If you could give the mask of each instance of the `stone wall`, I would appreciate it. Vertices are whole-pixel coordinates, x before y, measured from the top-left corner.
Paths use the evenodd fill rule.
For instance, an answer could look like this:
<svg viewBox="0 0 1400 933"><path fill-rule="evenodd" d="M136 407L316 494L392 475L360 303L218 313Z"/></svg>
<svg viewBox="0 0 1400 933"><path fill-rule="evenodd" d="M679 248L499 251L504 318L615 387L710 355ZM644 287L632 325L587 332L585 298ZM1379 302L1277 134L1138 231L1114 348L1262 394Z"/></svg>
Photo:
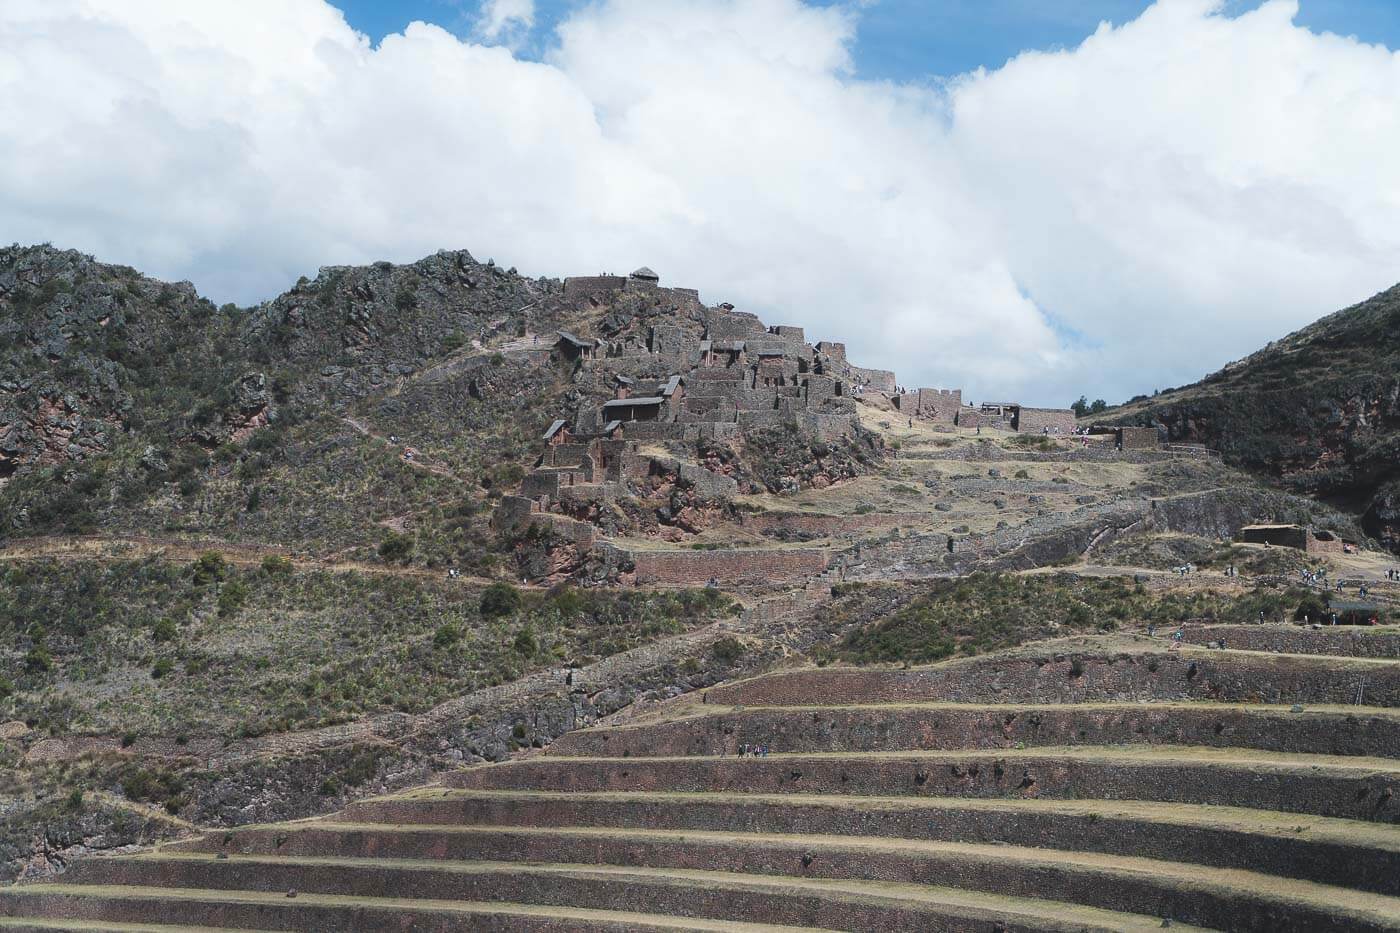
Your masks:
<svg viewBox="0 0 1400 933"><path fill-rule="evenodd" d="M492 514L491 521L492 530L499 534L511 536L518 534L527 527L536 508L534 501L524 496L507 495L502 497Z"/></svg>
<svg viewBox="0 0 1400 933"><path fill-rule="evenodd" d="M565 300L577 300L598 292L607 291L619 291L626 287L627 278L623 276L566 277L564 284L565 294Z"/></svg>
<svg viewBox="0 0 1400 933"><path fill-rule="evenodd" d="M1076 426L1076 419L1073 411L1066 409L1023 408L1018 411L1017 431L1027 434L1038 434L1045 433L1047 429L1049 434L1072 434Z"/></svg>
<svg viewBox="0 0 1400 933"><path fill-rule="evenodd" d="M1159 445L1159 436L1156 427L1124 427L1117 430L1118 442L1124 450L1135 449L1156 449Z"/></svg>
<svg viewBox="0 0 1400 933"><path fill-rule="evenodd" d="M705 314L705 320L712 339L716 340L737 339L766 335L768 331L756 315L745 312L710 309Z"/></svg>
<svg viewBox="0 0 1400 933"><path fill-rule="evenodd" d="M895 395L892 400L899 411L908 416L919 417L950 425L955 423L962 406L960 389L919 388L911 392Z"/></svg>
<svg viewBox="0 0 1400 933"><path fill-rule="evenodd" d="M832 668L801 670L717 687L710 690L710 702L731 705L801 705L815 695L832 705L914 702L1001 703L1080 703L1131 700L1210 700L1229 703L1308 704L1353 704L1358 686L1365 680L1367 706L1400 707L1400 666L1391 671L1368 661L1317 657L1300 664L1294 658L1192 649L1169 650L1165 633L1147 650L1109 654L1089 649L1076 653L1071 645L1054 654L978 659L910 670Z"/></svg>
<svg viewBox="0 0 1400 933"><path fill-rule="evenodd" d="M853 382L863 383L867 388L892 394L896 391L897 386L895 373L890 371L851 366L850 371Z"/></svg>
<svg viewBox="0 0 1400 933"><path fill-rule="evenodd" d="M1373 756L1400 747L1400 717L1355 714L1334 710L1290 712L1286 709L1254 709L1203 704L1129 704L1125 706L1033 706L988 708L832 707L815 718L804 708L751 707L680 720L621 728L569 733L552 747L552 754L582 756L716 756L737 754L741 744L767 744L772 752L786 754L997 749L1055 746L1171 745L1253 749L1303 754Z"/></svg>
<svg viewBox="0 0 1400 933"><path fill-rule="evenodd" d="M631 553L638 585L656 584L671 585L703 585L713 578L722 585L753 585L757 584L802 582L826 569L829 557L828 551L815 549L761 550L734 549L710 551L637 551Z"/></svg>

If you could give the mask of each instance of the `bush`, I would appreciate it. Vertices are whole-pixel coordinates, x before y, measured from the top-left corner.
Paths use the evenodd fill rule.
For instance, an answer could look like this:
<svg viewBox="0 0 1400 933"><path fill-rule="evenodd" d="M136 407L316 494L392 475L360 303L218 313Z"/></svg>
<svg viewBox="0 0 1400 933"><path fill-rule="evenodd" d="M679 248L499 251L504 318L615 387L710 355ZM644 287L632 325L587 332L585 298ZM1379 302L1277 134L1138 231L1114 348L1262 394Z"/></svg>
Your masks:
<svg viewBox="0 0 1400 933"><path fill-rule="evenodd" d="M249 587L240 580L232 580L221 589L217 602L219 614L226 617L236 614L246 602L250 592Z"/></svg>
<svg viewBox="0 0 1400 933"><path fill-rule="evenodd" d="M152 631L152 636L153 640L159 643L169 642L175 639L178 634L178 628L175 622L171 619L167 617L163 617L154 624Z"/></svg>
<svg viewBox="0 0 1400 933"><path fill-rule="evenodd" d="M49 672L53 666L52 657L43 645L33 645L25 656L24 666L26 671L37 674Z"/></svg>
<svg viewBox="0 0 1400 933"><path fill-rule="evenodd" d="M228 564L221 553L214 551L208 551L200 555L192 564L192 571L194 582L198 585L206 585L223 580L228 570Z"/></svg>
<svg viewBox="0 0 1400 933"><path fill-rule="evenodd" d="M173 661L168 658L161 658L156 661L151 670L151 675L153 679L160 679L172 672L174 667Z"/></svg>
<svg viewBox="0 0 1400 933"><path fill-rule="evenodd" d="M712 646L711 652L714 658L723 664L732 665L743 657L745 653L745 647L743 643L733 636L726 636L717 640Z"/></svg>
<svg viewBox="0 0 1400 933"><path fill-rule="evenodd" d="M519 592L515 587L503 582L497 582L486 587L481 594L479 605L479 610L482 616L488 618L495 618L515 613L521 606L521 597Z"/></svg>
<svg viewBox="0 0 1400 933"><path fill-rule="evenodd" d="M267 575L289 575L293 570L293 562L288 558L277 555L267 555L261 563L261 568Z"/></svg>
<svg viewBox="0 0 1400 933"><path fill-rule="evenodd" d="M0 700L3 700L13 695L15 691L14 685L12 681L0 674Z"/></svg>
<svg viewBox="0 0 1400 933"><path fill-rule="evenodd" d="M414 550L414 539L410 536L389 531L379 545L378 552L379 556L386 562L406 562Z"/></svg>
<svg viewBox="0 0 1400 933"><path fill-rule="evenodd" d="M539 643L532 631L523 628L516 636L513 642L513 649L524 658L531 658L537 654L539 649Z"/></svg>
<svg viewBox="0 0 1400 933"><path fill-rule="evenodd" d="M433 639L434 646L439 649L446 649L458 643L463 637L461 629L454 625L444 624L435 631Z"/></svg>

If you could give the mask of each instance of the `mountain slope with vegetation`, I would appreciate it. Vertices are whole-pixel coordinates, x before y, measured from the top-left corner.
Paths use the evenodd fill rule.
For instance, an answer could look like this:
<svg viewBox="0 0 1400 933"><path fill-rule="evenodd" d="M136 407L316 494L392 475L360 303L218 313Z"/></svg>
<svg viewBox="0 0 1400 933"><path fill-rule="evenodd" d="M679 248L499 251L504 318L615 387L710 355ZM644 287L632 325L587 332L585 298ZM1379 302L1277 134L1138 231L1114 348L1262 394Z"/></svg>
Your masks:
<svg viewBox="0 0 1400 933"><path fill-rule="evenodd" d="M1098 420L1121 424L1156 424L1175 441L1203 443L1220 450L1228 461L1274 480L1296 492L1313 496L1361 515L1364 529L1393 550L1400 550L1400 289L1399 285L1353 307L1336 312L1193 384L1134 401L1104 413Z"/></svg>

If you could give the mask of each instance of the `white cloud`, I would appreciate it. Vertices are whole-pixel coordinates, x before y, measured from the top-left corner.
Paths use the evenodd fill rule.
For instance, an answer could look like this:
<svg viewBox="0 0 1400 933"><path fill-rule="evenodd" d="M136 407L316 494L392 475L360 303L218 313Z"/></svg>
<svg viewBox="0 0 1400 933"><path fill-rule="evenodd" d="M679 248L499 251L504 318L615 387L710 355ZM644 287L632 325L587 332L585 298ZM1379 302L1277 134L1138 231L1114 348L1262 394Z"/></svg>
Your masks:
<svg viewBox="0 0 1400 933"><path fill-rule="evenodd" d="M560 275L650 264L669 280L758 312L772 323L803 323L814 338L845 339L861 362L897 368L902 381L1061 404L1083 391L1112 398L1186 380L1323 313L1400 279L1400 159L1400 58L1387 50L1294 27L1294 4L1279 1L1232 20L1204 0L1165 0L1125 27L1103 27L1077 50L1020 56L998 71L964 76L945 89L862 81L853 72L854 13L787 0L612 0L582 8L560 27L558 46L542 64L417 23L373 48L321 0L248 0L191 4L173 0L8 0L0 9L0 239L68 244L169 277L188 277L218 300L267 298L320 264L411 259L442 247L465 247L533 273ZM483 5L481 39L502 42L529 21L532 4L498 0Z"/></svg>
<svg viewBox="0 0 1400 933"><path fill-rule="evenodd" d="M535 6L533 0L486 0L481 5L481 13L477 27L477 34L489 41L499 41L527 31L534 26Z"/></svg>

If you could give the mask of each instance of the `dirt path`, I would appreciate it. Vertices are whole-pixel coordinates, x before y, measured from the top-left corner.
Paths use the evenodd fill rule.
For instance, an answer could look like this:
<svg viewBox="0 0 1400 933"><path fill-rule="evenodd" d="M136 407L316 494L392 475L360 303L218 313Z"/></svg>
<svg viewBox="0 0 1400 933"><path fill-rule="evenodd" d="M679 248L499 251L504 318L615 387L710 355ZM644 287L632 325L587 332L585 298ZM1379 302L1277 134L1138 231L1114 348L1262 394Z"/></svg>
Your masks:
<svg viewBox="0 0 1400 933"><path fill-rule="evenodd" d="M474 483L460 476L444 466L425 460L420 452L410 445L394 442L388 437L374 431L371 427L361 420L347 416L340 420L364 436L381 442L384 446L399 450L398 458L400 462L412 468L475 487Z"/></svg>
<svg viewBox="0 0 1400 933"><path fill-rule="evenodd" d="M287 548L236 543L214 539L180 539L149 536L93 536L60 536L20 539L0 544L0 561L13 561L40 558L67 560L126 560L156 557L178 561L193 561L205 552L216 551L230 564L247 568L260 566L265 557L273 556L290 560L295 570L357 573L420 579L449 580L444 571L339 559L323 560L299 555ZM476 585L485 585L496 581L485 577L461 575L451 579L455 582ZM522 589L542 589L525 585Z"/></svg>

